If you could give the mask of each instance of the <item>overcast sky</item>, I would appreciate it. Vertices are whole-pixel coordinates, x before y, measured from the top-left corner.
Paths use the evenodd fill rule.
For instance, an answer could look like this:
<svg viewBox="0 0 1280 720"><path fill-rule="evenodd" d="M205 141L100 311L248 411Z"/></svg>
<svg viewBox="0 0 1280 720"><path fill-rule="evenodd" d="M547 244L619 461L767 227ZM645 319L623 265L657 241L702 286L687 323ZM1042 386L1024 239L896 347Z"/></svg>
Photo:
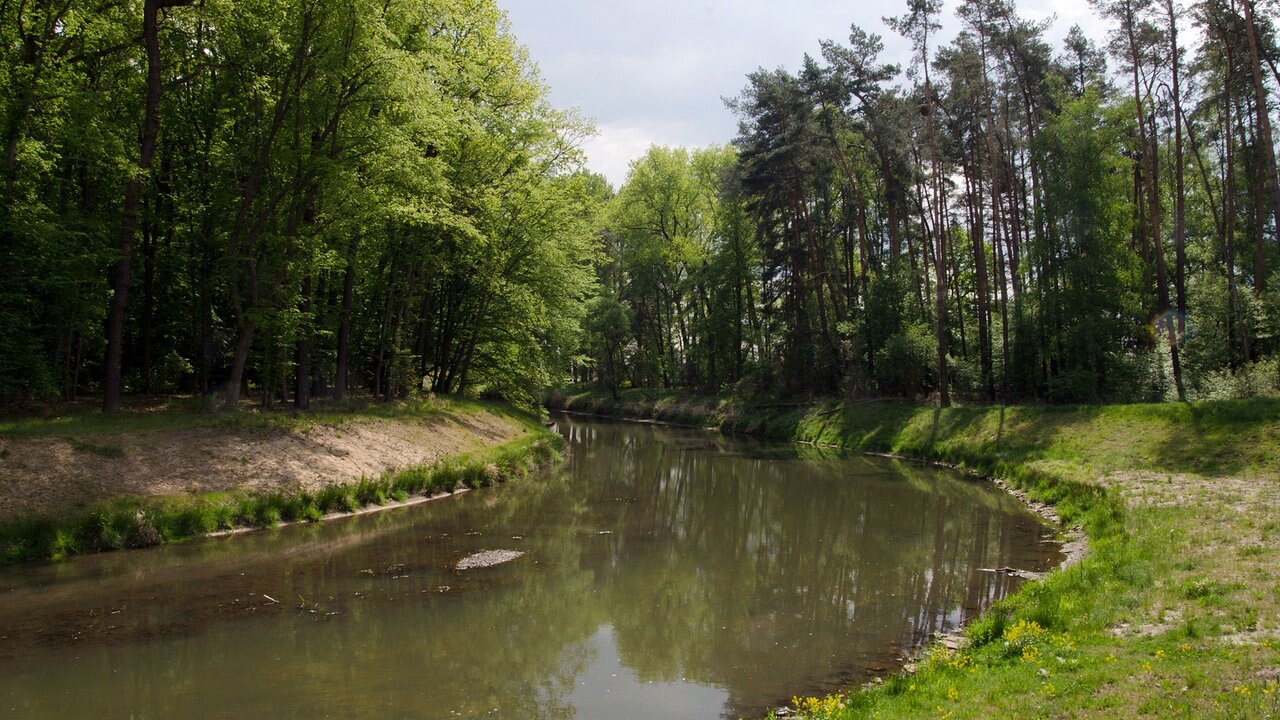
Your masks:
<svg viewBox="0 0 1280 720"><path fill-rule="evenodd" d="M746 75L758 68L798 70L805 52L818 57L821 38L846 42L852 22L885 38L885 62L905 62L906 43L884 26L881 16L902 14L906 1L868 0L857 2L826 0L649 0L645 2L598 0L497 0L510 19L513 32L530 53L551 89L552 104L562 108L576 107L595 122L600 134L586 143L589 169L604 174L617 188L625 178L629 162L653 145L700 147L728 142L736 135L736 120L721 99L738 95L746 83ZM1069 26L1078 22L1102 46L1101 27L1089 16L1087 0L1024 0L1017 5L1023 18L1042 19L1057 14L1050 36L1056 52ZM953 1L944 10L944 24L954 28Z"/></svg>

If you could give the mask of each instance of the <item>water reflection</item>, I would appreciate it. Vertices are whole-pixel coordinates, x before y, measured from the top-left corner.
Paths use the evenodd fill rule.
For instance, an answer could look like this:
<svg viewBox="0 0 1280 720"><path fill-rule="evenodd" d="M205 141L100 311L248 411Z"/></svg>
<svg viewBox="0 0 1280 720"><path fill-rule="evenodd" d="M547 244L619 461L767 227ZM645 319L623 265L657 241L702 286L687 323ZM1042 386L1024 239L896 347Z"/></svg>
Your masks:
<svg viewBox="0 0 1280 720"><path fill-rule="evenodd" d="M951 628L1010 589L1015 580L980 568L1041 568L1057 560L1035 519L993 488L918 466L875 459L779 449L688 431L563 419L571 460L553 476L404 510L324 524L6 571L0 577L0 711L27 718L447 717L747 717L796 693L812 693L864 678L934 632ZM525 555L497 567L457 571L457 561L482 550L513 550Z"/></svg>

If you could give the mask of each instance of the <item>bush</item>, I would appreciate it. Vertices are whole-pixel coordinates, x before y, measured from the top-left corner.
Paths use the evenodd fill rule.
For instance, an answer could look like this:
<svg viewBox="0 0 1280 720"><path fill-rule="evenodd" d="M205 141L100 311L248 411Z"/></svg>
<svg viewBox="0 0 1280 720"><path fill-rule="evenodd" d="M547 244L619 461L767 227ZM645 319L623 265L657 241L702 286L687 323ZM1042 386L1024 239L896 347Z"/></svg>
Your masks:
<svg viewBox="0 0 1280 720"><path fill-rule="evenodd" d="M875 353L875 378L880 391L886 395L911 399L929 392L936 387L936 346L928 328L919 323L889 337L884 346Z"/></svg>
<svg viewBox="0 0 1280 720"><path fill-rule="evenodd" d="M166 540L186 538L207 534L219 528L220 515L216 506L212 503L202 502L176 511L167 524Z"/></svg>
<svg viewBox="0 0 1280 720"><path fill-rule="evenodd" d="M1229 368L1210 373L1193 386L1192 400L1220 400L1249 399L1280 394L1280 361L1274 358L1257 362L1238 369L1233 373Z"/></svg>
<svg viewBox="0 0 1280 720"><path fill-rule="evenodd" d="M1049 403L1062 404L1088 404L1098 402L1097 376L1092 370L1084 369L1065 371L1049 379L1047 397Z"/></svg>

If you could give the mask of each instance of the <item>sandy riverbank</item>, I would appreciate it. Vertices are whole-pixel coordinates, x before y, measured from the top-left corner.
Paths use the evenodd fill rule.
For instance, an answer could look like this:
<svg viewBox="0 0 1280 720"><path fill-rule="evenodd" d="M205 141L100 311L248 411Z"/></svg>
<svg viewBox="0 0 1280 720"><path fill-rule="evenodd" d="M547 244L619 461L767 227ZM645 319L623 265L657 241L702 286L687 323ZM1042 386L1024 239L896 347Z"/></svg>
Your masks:
<svg viewBox="0 0 1280 720"><path fill-rule="evenodd" d="M529 431L512 417L482 412L445 412L422 418L349 417L340 421L309 422L294 428L237 429L210 427L152 430L85 435L61 434L0 438L0 521L35 515L59 516L123 497L143 498L224 491L315 491L327 485L378 476L387 471L412 466L505 443Z"/></svg>

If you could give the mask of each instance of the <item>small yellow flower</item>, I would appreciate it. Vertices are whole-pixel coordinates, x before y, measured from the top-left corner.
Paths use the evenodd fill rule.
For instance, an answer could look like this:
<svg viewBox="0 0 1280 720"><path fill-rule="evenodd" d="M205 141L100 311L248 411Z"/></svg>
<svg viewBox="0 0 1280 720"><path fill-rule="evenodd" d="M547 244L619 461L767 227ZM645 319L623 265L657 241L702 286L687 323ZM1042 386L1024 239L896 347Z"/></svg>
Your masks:
<svg viewBox="0 0 1280 720"><path fill-rule="evenodd" d="M1042 639L1046 633L1043 627L1034 621L1021 620L1005 631L1005 639L1011 644L1015 644L1025 640L1036 641Z"/></svg>
<svg viewBox="0 0 1280 720"><path fill-rule="evenodd" d="M830 718L846 707L844 696L836 695L830 695L823 698L811 697L800 698L794 697L792 702L802 714L816 718Z"/></svg>

